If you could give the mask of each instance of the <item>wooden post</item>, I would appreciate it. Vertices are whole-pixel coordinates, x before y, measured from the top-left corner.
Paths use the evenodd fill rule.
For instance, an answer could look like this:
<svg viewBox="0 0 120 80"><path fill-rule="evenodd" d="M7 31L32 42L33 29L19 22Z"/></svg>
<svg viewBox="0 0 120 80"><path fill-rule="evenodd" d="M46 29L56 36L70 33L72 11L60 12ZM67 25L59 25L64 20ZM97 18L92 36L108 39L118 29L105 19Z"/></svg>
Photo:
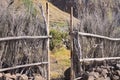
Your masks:
<svg viewBox="0 0 120 80"><path fill-rule="evenodd" d="M49 36L49 3L47 1L46 6L46 14L47 26L47 36ZM48 57L48 80L50 80L50 59L49 46L49 39L48 37L47 45Z"/></svg>
<svg viewBox="0 0 120 80"><path fill-rule="evenodd" d="M70 32L71 42L70 40L71 44L71 77L70 75L71 80L74 80L74 76L73 63L73 7L71 7L70 18Z"/></svg>

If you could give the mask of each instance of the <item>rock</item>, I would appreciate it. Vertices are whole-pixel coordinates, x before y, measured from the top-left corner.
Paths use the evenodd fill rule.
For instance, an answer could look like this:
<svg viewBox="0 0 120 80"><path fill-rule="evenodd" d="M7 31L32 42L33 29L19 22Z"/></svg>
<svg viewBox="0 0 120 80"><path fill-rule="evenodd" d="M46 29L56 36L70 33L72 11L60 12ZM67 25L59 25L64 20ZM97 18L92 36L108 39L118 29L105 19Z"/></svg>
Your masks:
<svg viewBox="0 0 120 80"><path fill-rule="evenodd" d="M93 71L89 73L89 76L94 76L95 74L95 72Z"/></svg>
<svg viewBox="0 0 120 80"><path fill-rule="evenodd" d="M94 76L90 76L89 75L88 80L95 80Z"/></svg>
<svg viewBox="0 0 120 80"><path fill-rule="evenodd" d="M13 80L13 79L6 77L6 79L4 80Z"/></svg>
<svg viewBox="0 0 120 80"><path fill-rule="evenodd" d="M99 73L97 72L91 72L90 71L89 76L93 76L95 78L99 78Z"/></svg>
<svg viewBox="0 0 120 80"><path fill-rule="evenodd" d="M120 64L116 64L116 68L119 69L120 69Z"/></svg>
<svg viewBox="0 0 120 80"><path fill-rule="evenodd" d="M116 70L118 76L120 76L120 70Z"/></svg>
<svg viewBox="0 0 120 80"><path fill-rule="evenodd" d="M70 76L71 68L69 66L69 68L65 70L64 75L66 80L70 80Z"/></svg>
<svg viewBox="0 0 120 80"><path fill-rule="evenodd" d="M102 77L106 78L107 77L107 73L106 70L103 70L101 74L102 76Z"/></svg>
<svg viewBox="0 0 120 80"><path fill-rule="evenodd" d="M110 77L106 77L104 80L111 80Z"/></svg>
<svg viewBox="0 0 120 80"><path fill-rule="evenodd" d="M22 76L21 74L20 80L28 80L28 76L24 74Z"/></svg>
<svg viewBox="0 0 120 80"><path fill-rule="evenodd" d="M103 69L102 72L107 73L108 73L108 70L107 69Z"/></svg>
<svg viewBox="0 0 120 80"><path fill-rule="evenodd" d="M0 73L0 80L2 80L3 75L4 74Z"/></svg>
<svg viewBox="0 0 120 80"><path fill-rule="evenodd" d="M103 77L101 77L96 79L94 80L105 80L105 78Z"/></svg>
<svg viewBox="0 0 120 80"><path fill-rule="evenodd" d="M7 80L13 80L13 76L9 73L5 73L7 74L4 74L4 76L6 79Z"/></svg>
<svg viewBox="0 0 120 80"><path fill-rule="evenodd" d="M16 75L11 75L11 79L16 80L17 79Z"/></svg>
<svg viewBox="0 0 120 80"><path fill-rule="evenodd" d="M99 67L97 67L95 71L99 73L103 72L101 71L103 70Z"/></svg>
<svg viewBox="0 0 120 80"><path fill-rule="evenodd" d="M16 80L20 80L21 76L21 74L17 73L16 76Z"/></svg>
<svg viewBox="0 0 120 80"><path fill-rule="evenodd" d="M34 80L46 80L40 75L35 75L34 79L35 78Z"/></svg>
<svg viewBox="0 0 120 80"><path fill-rule="evenodd" d="M113 76L113 80L119 80L120 79L119 76L115 75Z"/></svg>
<svg viewBox="0 0 120 80"><path fill-rule="evenodd" d="M18 76L22 76L20 75L22 74L16 73L17 78Z"/></svg>

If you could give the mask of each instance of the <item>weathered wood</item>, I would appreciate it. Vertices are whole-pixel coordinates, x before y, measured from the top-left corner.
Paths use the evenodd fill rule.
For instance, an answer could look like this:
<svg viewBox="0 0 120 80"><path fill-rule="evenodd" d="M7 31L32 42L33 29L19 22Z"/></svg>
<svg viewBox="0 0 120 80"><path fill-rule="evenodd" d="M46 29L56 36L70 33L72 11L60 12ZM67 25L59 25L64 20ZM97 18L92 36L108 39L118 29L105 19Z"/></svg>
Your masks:
<svg viewBox="0 0 120 80"><path fill-rule="evenodd" d="M94 34L88 33L79 32L79 35L91 37L99 38L108 40L113 41L120 41L120 38L112 38L104 36Z"/></svg>
<svg viewBox="0 0 120 80"><path fill-rule="evenodd" d="M48 64L48 62L41 62L39 63L34 63L30 64L20 65L13 67L6 68L0 69L0 72L11 70L18 69L19 68L23 68L28 67L41 65L46 64Z"/></svg>
<svg viewBox="0 0 120 80"><path fill-rule="evenodd" d="M102 58L90 58L80 59L80 62L84 62L95 61L99 61L112 60L120 60L120 57L106 57Z"/></svg>
<svg viewBox="0 0 120 80"><path fill-rule="evenodd" d="M46 19L47 23L47 36L49 36L49 3L47 1L46 6L46 18L47 20ZM48 59L48 80L50 80L50 59L49 46L49 39L48 37L47 43L47 47Z"/></svg>
<svg viewBox="0 0 120 80"><path fill-rule="evenodd" d="M26 39L44 39L51 38L51 36L19 36L15 37L12 37L0 38L0 42L5 41L17 40Z"/></svg>
<svg viewBox="0 0 120 80"><path fill-rule="evenodd" d="M70 79L73 80L74 79L74 75L73 64L73 34L72 36L73 30L73 7L71 7L70 20L70 37L71 49L71 74Z"/></svg>

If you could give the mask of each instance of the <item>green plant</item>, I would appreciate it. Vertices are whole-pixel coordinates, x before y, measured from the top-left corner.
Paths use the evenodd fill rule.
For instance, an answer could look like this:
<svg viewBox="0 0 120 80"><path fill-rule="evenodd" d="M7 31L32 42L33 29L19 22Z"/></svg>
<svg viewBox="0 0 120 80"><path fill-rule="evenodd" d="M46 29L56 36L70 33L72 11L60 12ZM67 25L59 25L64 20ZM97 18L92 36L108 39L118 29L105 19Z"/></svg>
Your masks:
<svg viewBox="0 0 120 80"><path fill-rule="evenodd" d="M67 33L65 32L61 32L57 30L53 29L50 31L50 35L52 35L52 38L50 42L50 50L52 50L56 48L61 48L63 44L62 45L63 41L62 40L66 38L67 38Z"/></svg>

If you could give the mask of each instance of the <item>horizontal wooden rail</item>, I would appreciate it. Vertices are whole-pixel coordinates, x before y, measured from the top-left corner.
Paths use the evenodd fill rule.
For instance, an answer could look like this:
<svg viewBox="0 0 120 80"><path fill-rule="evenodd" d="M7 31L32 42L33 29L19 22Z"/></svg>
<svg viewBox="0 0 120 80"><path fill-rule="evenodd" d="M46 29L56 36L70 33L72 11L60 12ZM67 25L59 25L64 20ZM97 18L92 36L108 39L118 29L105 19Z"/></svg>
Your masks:
<svg viewBox="0 0 120 80"><path fill-rule="evenodd" d="M85 62L94 61L98 61L111 60L120 60L120 57L105 57L107 58L103 57L105 58L90 58L80 59L80 62Z"/></svg>
<svg viewBox="0 0 120 80"><path fill-rule="evenodd" d="M120 38L112 38L104 36L94 34L88 33L78 32L78 34L83 36L94 37L104 39L112 41L120 41Z"/></svg>
<svg viewBox="0 0 120 80"><path fill-rule="evenodd" d="M20 65L13 67L6 68L0 69L0 72L11 70L12 70L20 68L28 67L41 65L44 64L48 64L48 62L42 62L38 63L34 63L30 64Z"/></svg>
<svg viewBox="0 0 120 80"><path fill-rule="evenodd" d="M52 36L20 36L16 37L12 37L0 38L0 42L5 41L17 40L26 39L43 39L52 38Z"/></svg>

